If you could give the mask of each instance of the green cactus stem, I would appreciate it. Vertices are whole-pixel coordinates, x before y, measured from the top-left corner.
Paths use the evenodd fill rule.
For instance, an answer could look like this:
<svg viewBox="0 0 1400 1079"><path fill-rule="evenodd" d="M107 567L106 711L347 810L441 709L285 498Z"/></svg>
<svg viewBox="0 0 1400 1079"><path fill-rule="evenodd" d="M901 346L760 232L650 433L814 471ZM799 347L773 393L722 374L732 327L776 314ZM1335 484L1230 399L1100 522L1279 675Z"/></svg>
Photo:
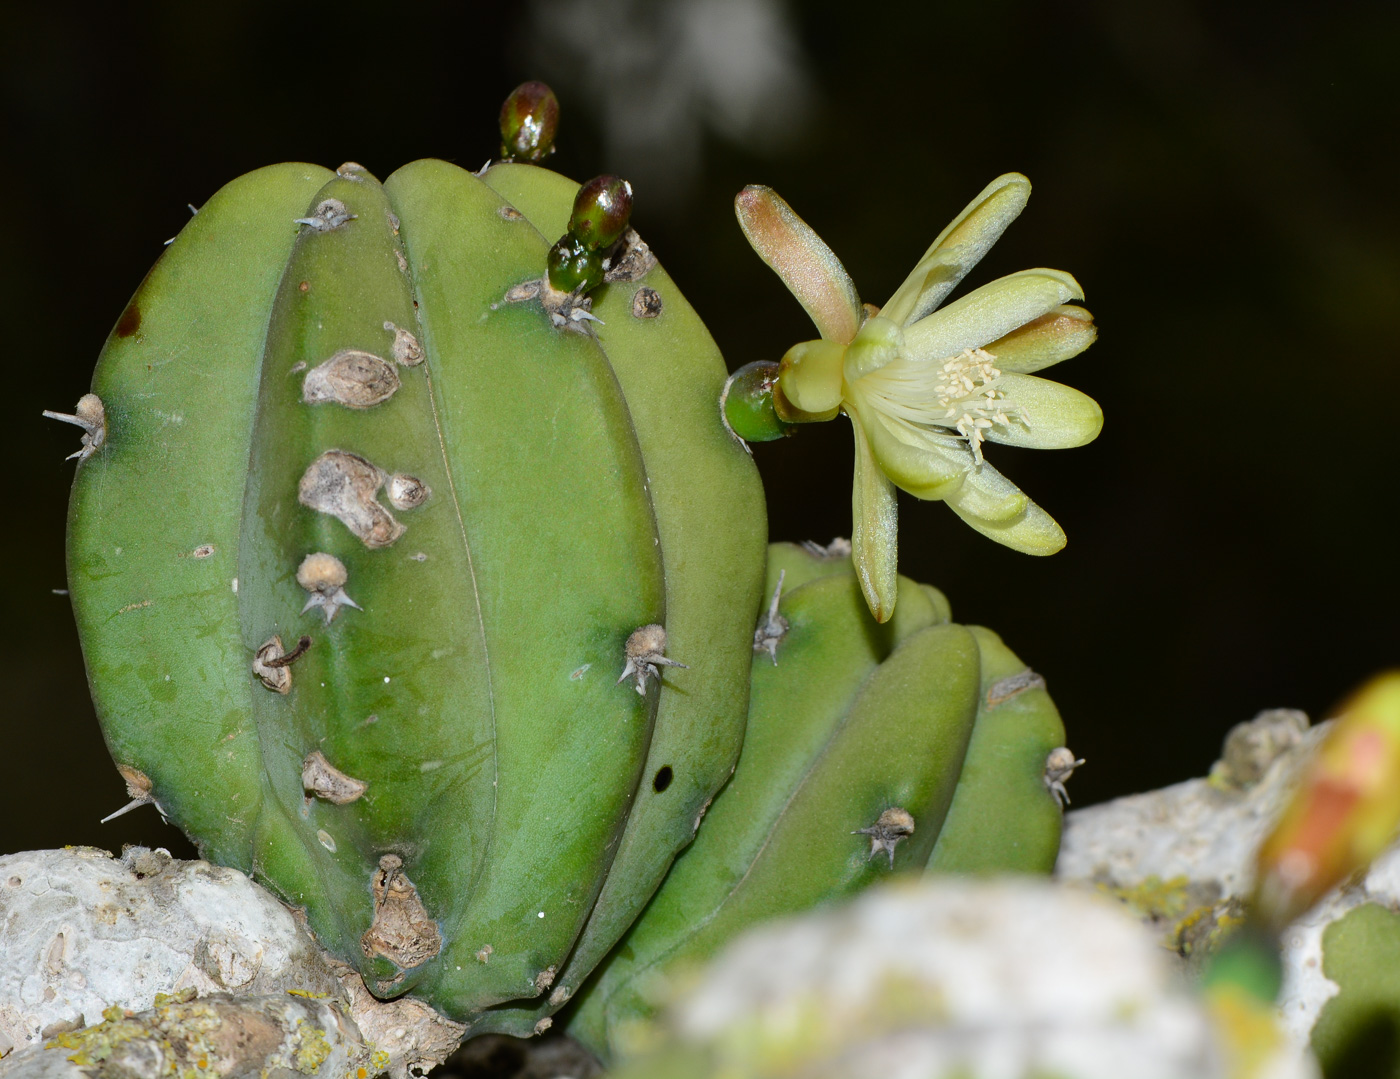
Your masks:
<svg viewBox="0 0 1400 1079"><path fill-rule="evenodd" d="M644 775L603 891L567 962L557 970L550 993L531 1008L503 1008L480 1017L476 1028L531 1033L566 1003L655 891L676 853L691 842L704 809L732 772L744 735L753 624L762 588L761 565L754 574L750 547L767 533L755 477L745 454L722 428L716 406L723 380L721 357L699 318L633 232L627 232L609 283L599 290L593 309L602 321L591 324L628 398L633 426L645 451L662 552L694 570L666 577L667 653L691 665L689 686L701 677L708 692L662 693ZM578 184L544 170L505 165L491 168L483 178L544 238L565 231ZM729 473L715 472L725 487L699 498L687 442L674 436L678 428L690 431L709 457L726 463ZM728 638L737 611L742 610L746 644L743 655L711 646ZM725 490L741 492L744 500L716 512L709 498Z"/></svg>

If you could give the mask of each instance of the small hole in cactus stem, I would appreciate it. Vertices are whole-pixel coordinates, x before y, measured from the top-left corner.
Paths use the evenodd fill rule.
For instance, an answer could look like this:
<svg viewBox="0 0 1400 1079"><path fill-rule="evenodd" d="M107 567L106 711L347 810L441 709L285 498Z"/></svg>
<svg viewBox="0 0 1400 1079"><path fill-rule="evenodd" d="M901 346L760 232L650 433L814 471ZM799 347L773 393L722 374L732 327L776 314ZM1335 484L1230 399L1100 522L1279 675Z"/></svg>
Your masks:
<svg viewBox="0 0 1400 1079"><path fill-rule="evenodd" d="M654 777L653 784L654 790L659 793L665 791L671 783L673 778L673 771L670 765L660 768Z"/></svg>

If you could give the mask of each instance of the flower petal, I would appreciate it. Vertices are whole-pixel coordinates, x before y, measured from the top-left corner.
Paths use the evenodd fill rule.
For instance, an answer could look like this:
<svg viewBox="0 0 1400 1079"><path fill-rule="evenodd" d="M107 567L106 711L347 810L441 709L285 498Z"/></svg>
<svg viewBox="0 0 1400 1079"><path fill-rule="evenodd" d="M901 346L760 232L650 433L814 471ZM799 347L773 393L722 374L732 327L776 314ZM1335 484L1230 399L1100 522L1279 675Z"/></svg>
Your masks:
<svg viewBox="0 0 1400 1079"><path fill-rule="evenodd" d="M946 500L948 505L974 530L1012 549L1028 554L1042 556L1055 553L1066 545L1065 533L1046 512L1027 497L1023 511L1005 520L994 520L978 514L975 500L981 493L981 485L997 486L1008 481L984 462L975 481L970 478L957 493Z"/></svg>
<svg viewBox="0 0 1400 1079"><path fill-rule="evenodd" d="M954 356L966 349L982 347L1039 318L1067 301L1083 298L1079 285L1070 274L1050 269L1033 269L1010 275L981 287L944 308L905 328L904 339L908 354L917 359L939 359Z"/></svg>
<svg viewBox="0 0 1400 1079"><path fill-rule="evenodd" d="M1016 485L985 461L968 472L959 488L946 498L964 518L973 517L988 524L1004 524L1014 521L1033 503Z"/></svg>
<svg viewBox="0 0 1400 1079"><path fill-rule="evenodd" d="M895 489L875 462L859 419L853 412L850 416L854 433L856 452L852 501L853 523L851 541L854 567L868 605L877 622L887 622L894 612L897 592L897 514Z"/></svg>
<svg viewBox="0 0 1400 1079"><path fill-rule="evenodd" d="M936 239L881 312L903 326L934 310L987 252L1026 205L1031 189L1028 179L1017 172L1000 176L986 187Z"/></svg>
<svg viewBox="0 0 1400 1079"><path fill-rule="evenodd" d="M847 410L858 414L876 464L894 484L922 500L936 500L945 498L959 487L964 477L975 465L973 454L962 440L950 438L939 440L929 436L910 423L887 419L877 411L857 401L848 402Z"/></svg>
<svg viewBox="0 0 1400 1079"><path fill-rule="evenodd" d="M742 190L735 200L736 215L743 232L759 257L776 272L812 319L823 338L847 344L854 338L863 318L863 310L853 282L833 252L775 191L765 186L751 185Z"/></svg>
<svg viewBox="0 0 1400 1079"><path fill-rule="evenodd" d="M985 350L997 358L996 366L1002 371L1029 374L1076 356L1094 343L1097 333L1090 312L1080 307L1064 304L985 346Z"/></svg>
<svg viewBox="0 0 1400 1079"><path fill-rule="evenodd" d="M996 388L1005 393L1007 401L1025 409L1029 419L1025 422L1013 420L1009 425L996 425L984 431L984 438L998 443L1036 449L1074 448L1092 442L1101 431L1103 420L1102 410L1094 399L1075 389L1050 380L1031 375L1006 374L996 381Z"/></svg>

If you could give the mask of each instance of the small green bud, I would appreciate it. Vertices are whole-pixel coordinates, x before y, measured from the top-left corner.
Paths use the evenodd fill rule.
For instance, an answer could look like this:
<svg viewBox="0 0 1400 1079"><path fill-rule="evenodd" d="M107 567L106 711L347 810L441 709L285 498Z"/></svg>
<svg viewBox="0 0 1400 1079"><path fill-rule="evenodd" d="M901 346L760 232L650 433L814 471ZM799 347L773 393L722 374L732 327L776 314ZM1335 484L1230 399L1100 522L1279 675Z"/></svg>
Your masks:
<svg viewBox="0 0 1400 1079"><path fill-rule="evenodd" d="M779 364L767 361L757 361L740 368L726 381L720 400L723 418L731 431L745 441L772 441L793 434L793 426L779 418L774 405L774 395L779 375Z"/></svg>
<svg viewBox="0 0 1400 1079"><path fill-rule="evenodd" d="M588 249L571 235L567 234L550 248L547 261L548 282L552 288L563 293L586 292L602 283L604 272L600 256L594 251Z"/></svg>
<svg viewBox="0 0 1400 1079"><path fill-rule="evenodd" d="M538 164L554 152L554 140L558 130L559 105L555 94L544 82L528 81L517 87L507 98L502 106L499 119L501 138L501 155L503 159Z"/></svg>
<svg viewBox="0 0 1400 1079"><path fill-rule="evenodd" d="M590 250L600 250L610 246L617 241L628 227L633 203L632 187L628 181L612 175L601 175L585 183L576 195L569 225L569 233Z"/></svg>

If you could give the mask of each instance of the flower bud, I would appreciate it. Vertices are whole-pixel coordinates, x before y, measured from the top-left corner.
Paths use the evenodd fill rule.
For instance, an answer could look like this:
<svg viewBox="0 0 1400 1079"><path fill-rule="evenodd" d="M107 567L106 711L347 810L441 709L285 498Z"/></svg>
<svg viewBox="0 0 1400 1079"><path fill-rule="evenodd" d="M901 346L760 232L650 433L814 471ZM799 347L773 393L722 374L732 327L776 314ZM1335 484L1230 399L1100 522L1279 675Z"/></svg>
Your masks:
<svg viewBox="0 0 1400 1079"><path fill-rule="evenodd" d="M564 293L587 292L602 283L604 272L600 256L594 251L587 249L574 236L566 234L550 248L547 260L548 283L554 290Z"/></svg>
<svg viewBox="0 0 1400 1079"><path fill-rule="evenodd" d="M507 98L502 106L499 119L501 138L501 157L506 160L539 163L552 154L558 126L559 104L552 90L544 82L530 81L519 85Z"/></svg>
<svg viewBox="0 0 1400 1079"><path fill-rule="evenodd" d="M620 238L629 225L633 201L632 187L627 181L611 175L601 175L585 183L577 193L569 223L569 233L587 248L596 251L610 246Z"/></svg>

